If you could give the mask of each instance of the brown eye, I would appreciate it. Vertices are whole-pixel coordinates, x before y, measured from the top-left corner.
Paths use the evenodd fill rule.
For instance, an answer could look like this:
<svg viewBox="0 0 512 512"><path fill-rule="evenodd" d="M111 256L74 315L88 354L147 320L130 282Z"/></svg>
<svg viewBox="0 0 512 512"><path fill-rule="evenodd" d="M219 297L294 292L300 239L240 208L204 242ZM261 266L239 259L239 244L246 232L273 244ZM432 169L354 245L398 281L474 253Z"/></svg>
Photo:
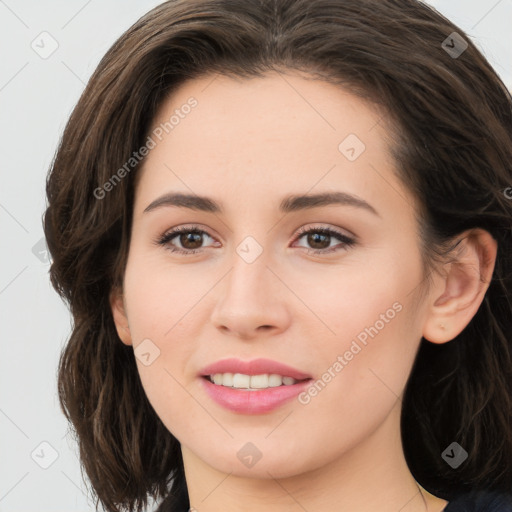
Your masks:
<svg viewBox="0 0 512 512"><path fill-rule="evenodd" d="M306 243L309 247L305 247L310 252L317 254L323 254L333 252L340 250L347 249L356 243L355 239L332 229L324 227L318 227L320 228L301 229L296 239L297 240L304 239ZM331 246L332 239L339 240L337 246Z"/></svg>
<svg viewBox="0 0 512 512"><path fill-rule="evenodd" d="M324 249L329 247L330 243L330 236L322 233L307 233L307 242L315 249Z"/></svg>
<svg viewBox="0 0 512 512"><path fill-rule="evenodd" d="M163 246L172 252L176 252L184 254L193 254L202 250L205 237L213 239L208 233L194 226L190 226L188 227L178 227L166 233L156 240L156 243Z"/></svg>
<svg viewBox="0 0 512 512"><path fill-rule="evenodd" d="M185 249L195 249L200 248L203 241L202 239L203 235L198 232L190 232L186 233L177 235L181 245Z"/></svg>

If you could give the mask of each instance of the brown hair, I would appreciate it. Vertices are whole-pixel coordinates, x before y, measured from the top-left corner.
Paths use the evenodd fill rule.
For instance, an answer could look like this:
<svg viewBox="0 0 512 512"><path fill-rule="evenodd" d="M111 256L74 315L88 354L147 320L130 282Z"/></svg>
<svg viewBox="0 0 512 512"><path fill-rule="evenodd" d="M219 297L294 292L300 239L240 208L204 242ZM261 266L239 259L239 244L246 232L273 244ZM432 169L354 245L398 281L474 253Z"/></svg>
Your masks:
<svg viewBox="0 0 512 512"><path fill-rule="evenodd" d="M503 191L512 185L512 97L492 68L463 31L428 6L414 0L179 0L163 3L145 15L117 40L93 73L66 126L47 179L48 206L44 219L44 230L53 261L50 272L52 285L68 303L74 320L72 333L59 361L58 390L62 409L76 431L81 461L97 497L108 511L139 510L146 506L148 496L187 495L180 446L149 404L138 376L133 350L119 341L110 309L109 294L114 286L121 286L129 246L136 166L101 200L96 193L145 141L157 109L179 84L209 72L249 78L271 70L296 70L335 83L383 108L397 133L393 150L398 176L418 200L422 211L418 213L424 256L430 268L447 253L455 236L475 226L489 231L499 244L493 277L482 304L472 321L452 342L438 345L423 339L404 394L401 429L406 459L416 480L429 491L448 500L472 488L512 491L512 298L512 202ZM453 469L440 457L443 450L455 440L470 454L458 469ZM455 31L463 37L469 47L456 57L441 43Z"/></svg>

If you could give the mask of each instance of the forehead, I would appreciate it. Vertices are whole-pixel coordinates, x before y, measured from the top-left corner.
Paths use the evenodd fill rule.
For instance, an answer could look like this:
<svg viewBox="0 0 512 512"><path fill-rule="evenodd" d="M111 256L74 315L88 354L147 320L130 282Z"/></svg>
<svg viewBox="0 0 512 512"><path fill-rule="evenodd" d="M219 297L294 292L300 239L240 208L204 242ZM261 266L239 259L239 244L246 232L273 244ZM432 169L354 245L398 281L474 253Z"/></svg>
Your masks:
<svg viewBox="0 0 512 512"><path fill-rule="evenodd" d="M389 132L382 114L372 105L337 86L305 75L271 72L261 77L247 79L210 75L185 82L163 102L152 123L151 134L156 143L138 172L143 195L153 195L171 188L186 192L222 191L228 189L243 198L251 190L260 190L267 199L269 191L276 190L282 196L284 191L303 193L317 186L323 189L337 188L343 183L348 191L360 196L369 183L377 179L382 188L382 176L391 173L394 165L389 152Z"/></svg>
<svg viewBox="0 0 512 512"><path fill-rule="evenodd" d="M171 121L169 128L175 138L180 132L188 136L187 125L195 126L195 122L208 123L208 127L216 126L222 129L222 133L232 135L247 133L276 136L280 130L283 138L288 134L309 132L314 139L330 134L339 139L347 129L364 138L367 132L375 127L377 123L384 124L386 115L374 105L338 86L302 73L272 71L258 77L248 78L232 77L216 74L208 75L182 83L163 103L153 121L154 127L163 126ZM199 134L205 141L215 135L220 135L219 130L209 131L204 130ZM196 103L193 108L188 107L191 102ZM250 141L246 141L246 147L250 146Z"/></svg>

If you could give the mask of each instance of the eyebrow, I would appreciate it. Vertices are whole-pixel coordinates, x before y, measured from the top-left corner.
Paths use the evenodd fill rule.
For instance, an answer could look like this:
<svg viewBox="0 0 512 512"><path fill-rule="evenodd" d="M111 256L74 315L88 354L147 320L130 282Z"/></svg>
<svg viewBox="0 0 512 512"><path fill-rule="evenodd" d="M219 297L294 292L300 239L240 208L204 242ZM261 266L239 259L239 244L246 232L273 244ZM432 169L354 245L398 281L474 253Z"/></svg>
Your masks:
<svg viewBox="0 0 512 512"><path fill-rule="evenodd" d="M292 195L284 198L280 203L279 210L284 213L288 213L325 206L337 205L357 207L365 210L380 217L379 213L368 203L363 199L345 192L326 192L322 193L301 195ZM221 205L213 199L208 197L193 194L175 193L166 193L149 204L145 209L143 213L149 212L164 207L177 207L212 213L224 213Z"/></svg>

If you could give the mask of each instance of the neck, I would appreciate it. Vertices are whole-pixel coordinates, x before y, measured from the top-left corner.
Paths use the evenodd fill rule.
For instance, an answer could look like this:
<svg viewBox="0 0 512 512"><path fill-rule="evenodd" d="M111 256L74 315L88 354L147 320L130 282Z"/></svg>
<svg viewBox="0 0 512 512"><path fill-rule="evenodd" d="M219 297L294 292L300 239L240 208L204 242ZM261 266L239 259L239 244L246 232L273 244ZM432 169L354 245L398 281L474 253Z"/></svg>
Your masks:
<svg viewBox="0 0 512 512"><path fill-rule="evenodd" d="M385 421L368 437L328 463L312 470L283 478L275 478L269 467L261 478L253 478L219 471L207 464L186 447L182 445L182 452L189 496L190 506L202 512L211 512L221 510L225 512L237 512L242 509L247 512L255 512L263 509L268 512L295 512L299 510L346 510L352 512L367 512L377 510L384 512L442 512L447 502L428 493L419 486L408 469L403 453L400 436L400 408L397 404ZM293 464L289 457L283 457L287 464Z"/></svg>

